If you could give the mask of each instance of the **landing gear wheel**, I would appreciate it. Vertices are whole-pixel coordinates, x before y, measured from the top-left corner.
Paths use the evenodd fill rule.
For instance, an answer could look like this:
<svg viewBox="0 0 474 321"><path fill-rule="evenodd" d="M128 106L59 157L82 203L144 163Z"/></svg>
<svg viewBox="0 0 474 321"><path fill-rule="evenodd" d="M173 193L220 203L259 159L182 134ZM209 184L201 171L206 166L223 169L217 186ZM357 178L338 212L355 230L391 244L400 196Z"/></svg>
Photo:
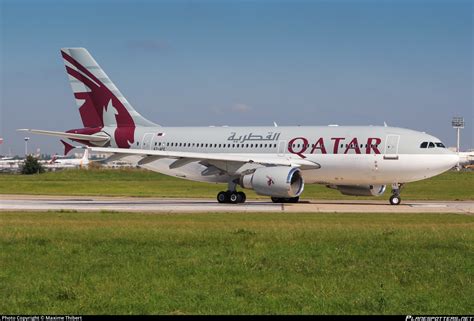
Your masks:
<svg viewBox="0 0 474 321"><path fill-rule="evenodd" d="M245 203L246 199L246 194L243 192L238 192L238 193L240 197L240 203Z"/></svg>
<svg viewBox="0 0 474 321"><path fill-rule="evenodd" d="M392 195L390 198L390 204L393 205L399 205L401 203L401 199L399 195Z"/></svg>
<svg viewBox="0 0 474 321"><path fill-rule="evenodd" d="M243 203L246 201L246 197L245 193L241 192L231 191L222 191L218 193L217 197L217 201L220 203L233 203L231 204Z"/></svg>
<svg viewBox="0 0 474 321"><path fill-rule="evenodd" d="M239 193L235 192L230 192L229 195L229 202L233 204L240 203L241 201L241 195L240 197Z"/></svg>
<svg viewBox="0 0 474 321"><path fill-rule="evenodd" d="M220 203L228 203L230 198L229 195L229 193L222 191L218 193L217 197L217 201Z"/></svg>

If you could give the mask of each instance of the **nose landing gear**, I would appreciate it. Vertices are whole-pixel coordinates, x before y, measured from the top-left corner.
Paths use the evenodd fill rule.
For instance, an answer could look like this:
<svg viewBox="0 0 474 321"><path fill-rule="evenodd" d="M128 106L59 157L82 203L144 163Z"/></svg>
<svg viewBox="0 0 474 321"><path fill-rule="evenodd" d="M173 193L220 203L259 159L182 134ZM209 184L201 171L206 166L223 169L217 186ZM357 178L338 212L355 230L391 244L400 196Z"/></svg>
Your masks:
<svg viewBox="0 0 474 321"><path fill-rule="evenodd" d="M401 199L400 192L403 185L404 184L395 183L393 184L392 185L392 195L389 200L391 205L398 205L401 203Z"/></svg>
<svg viewBox="0 0 474 321"><path fill-rule="evenodd" d="M401 203L401 199L399 195L392 195L390 198L390 204L393 205L399 205Z"/></svg>

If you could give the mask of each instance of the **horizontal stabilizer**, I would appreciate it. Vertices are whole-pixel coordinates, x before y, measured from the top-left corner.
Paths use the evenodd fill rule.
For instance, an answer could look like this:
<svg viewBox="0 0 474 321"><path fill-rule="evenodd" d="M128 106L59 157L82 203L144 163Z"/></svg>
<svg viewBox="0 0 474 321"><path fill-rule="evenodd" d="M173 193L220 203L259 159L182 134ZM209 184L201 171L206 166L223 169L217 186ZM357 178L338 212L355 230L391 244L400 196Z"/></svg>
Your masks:
<svg viewBox="0 0 474 321"><path fill-rule="evenodd" d="M70 133L64 132L52 131L32 129L18 129L17 131L25 132L29 132L35 134L45 135L72 139L81 140L100 143L104 143L110 140L110 139L111 138L106 135L101 135L93 134L95 135L80 134Z"/></svg>

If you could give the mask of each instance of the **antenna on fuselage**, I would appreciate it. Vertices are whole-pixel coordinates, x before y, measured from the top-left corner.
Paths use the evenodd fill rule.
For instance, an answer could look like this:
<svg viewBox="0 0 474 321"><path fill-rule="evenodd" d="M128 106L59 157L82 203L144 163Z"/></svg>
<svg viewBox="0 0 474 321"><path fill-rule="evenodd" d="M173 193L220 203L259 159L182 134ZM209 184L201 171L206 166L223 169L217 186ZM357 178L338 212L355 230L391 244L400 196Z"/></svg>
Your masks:
<svg viewBox="0 0 474 321"><path fill-rule="evenodd" d="M388 127L387 123L384 121L384 127Z"/></svg>
<svg viewBox="0 0 474 321"><path fill-rule="evenodd" d="M273 125L274 123L274 127L278 127L278 125L274 120Z"/></svg>

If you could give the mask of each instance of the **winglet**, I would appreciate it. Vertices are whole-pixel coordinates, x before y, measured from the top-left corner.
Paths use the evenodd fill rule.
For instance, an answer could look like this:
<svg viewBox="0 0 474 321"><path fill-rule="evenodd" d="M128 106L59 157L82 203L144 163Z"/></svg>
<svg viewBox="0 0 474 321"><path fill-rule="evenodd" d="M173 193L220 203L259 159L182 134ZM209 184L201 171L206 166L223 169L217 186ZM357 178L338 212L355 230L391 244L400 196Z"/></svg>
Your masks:
<svg viewBox="0 0 474 321"><path fill-rule="evenodd" d="M64 146L64 155L67 155L71 150L75 148L75 147L68 143L63 140L60 140Z"/></svg>

